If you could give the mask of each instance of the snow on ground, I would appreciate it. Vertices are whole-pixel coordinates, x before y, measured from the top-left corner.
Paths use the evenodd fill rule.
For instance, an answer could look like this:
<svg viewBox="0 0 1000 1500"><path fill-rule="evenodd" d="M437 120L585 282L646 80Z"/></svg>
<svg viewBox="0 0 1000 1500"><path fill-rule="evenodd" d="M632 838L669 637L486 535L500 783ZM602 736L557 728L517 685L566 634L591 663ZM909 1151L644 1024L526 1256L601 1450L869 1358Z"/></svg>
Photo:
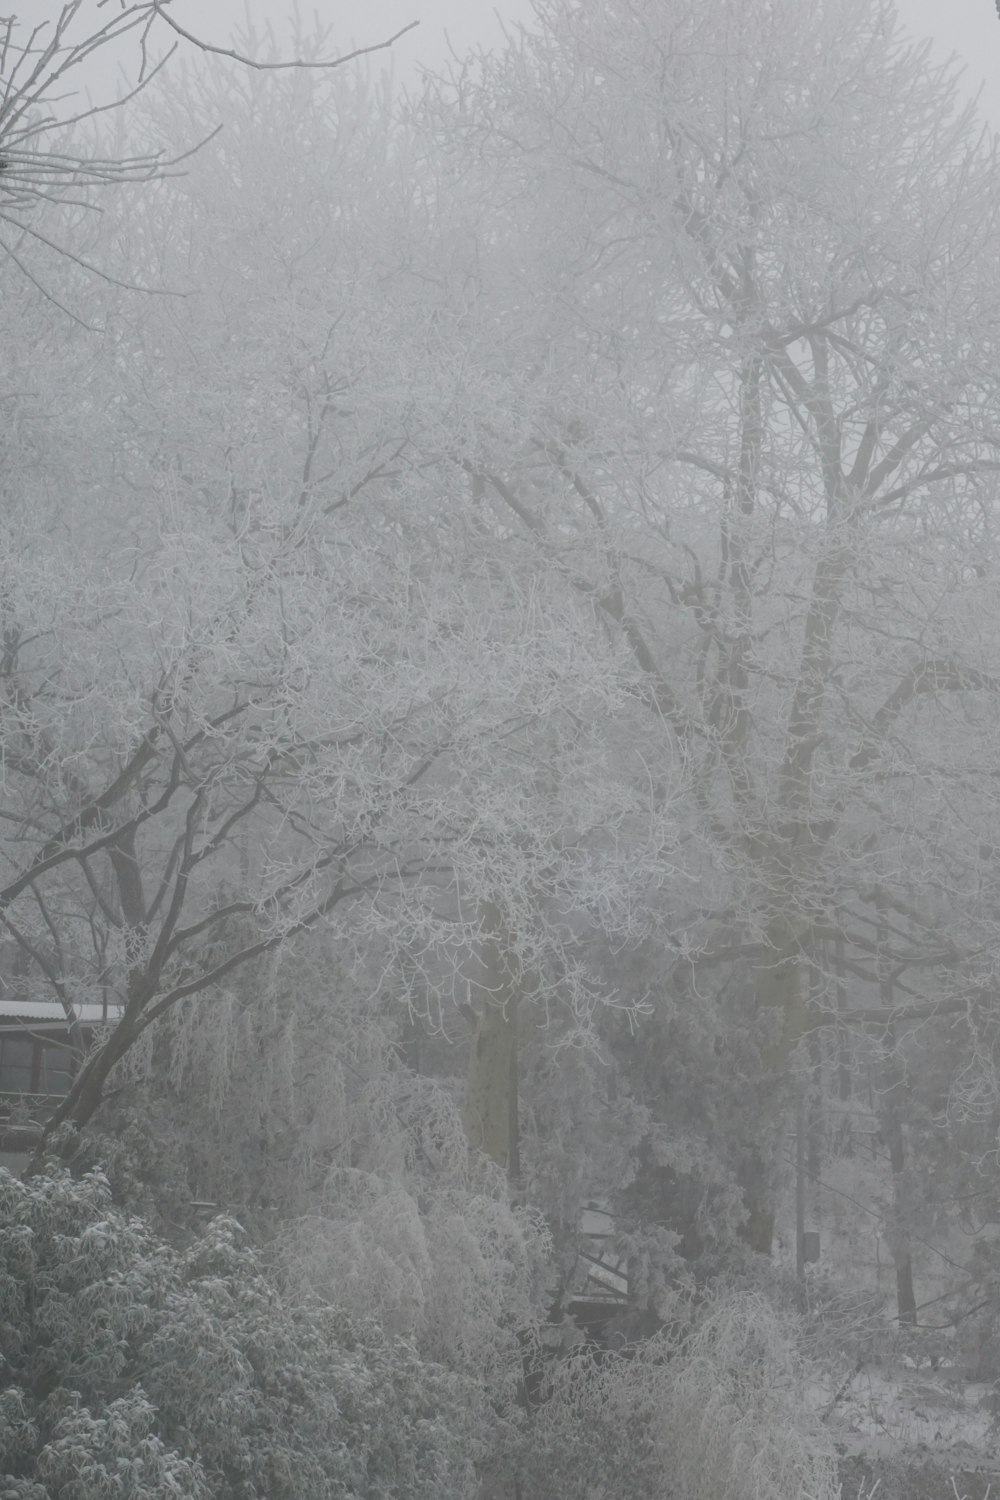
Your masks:
<svg viewBox="0 0 1000 1500"><path fill-rule="evenodd" d="M843 1457L846 1500L854 1500L853 1483L865 1500L1000 1500L1000 1449L993 1412L997 1394L988 1384L965 1381L956 1370L946 1367L934 1370L905 1359L891 1365L871 1365L858 1372L834 1404L834 1397L843 1385L844 1376L816 1380L807 1391L808 1405L822 1418Z"/></svg>
<svg viewBox="0 0 1000 1500"><path fill-rule="evenodd" d="M895 1448L925 1447L938 1452L960 1447L985 1454L994 1449L993 1418L989 1405L992 1395L989 1385L959 1381L951 1373L903 1368L887 1370L868 1368L858 1373L825 1421L837 1438L854 1451L873 1451L875 1439ZM833 1398L833 1390L816 1391L818 1408L826 1413Z"/></svg>

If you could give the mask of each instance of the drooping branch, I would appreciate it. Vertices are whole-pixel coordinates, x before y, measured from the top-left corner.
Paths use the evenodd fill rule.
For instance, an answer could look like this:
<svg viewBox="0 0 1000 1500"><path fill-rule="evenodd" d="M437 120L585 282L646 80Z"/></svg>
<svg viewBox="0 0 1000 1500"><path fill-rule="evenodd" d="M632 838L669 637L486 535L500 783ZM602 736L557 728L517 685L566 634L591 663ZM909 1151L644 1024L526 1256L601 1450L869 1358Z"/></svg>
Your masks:
<svg viewBox="0 0 1000 1500"><path fill-rule="evenodd" d="M180 37L192 44L204 53L221 56L256 70L316 69L331 70L358 59L389 48L420 24L418 20L407 23L386 39L360 47L331 59L294 59L268 62L252 58L235 50L209 43L183 27L165 8L171 0L151 0L150 10Z"/></svg>

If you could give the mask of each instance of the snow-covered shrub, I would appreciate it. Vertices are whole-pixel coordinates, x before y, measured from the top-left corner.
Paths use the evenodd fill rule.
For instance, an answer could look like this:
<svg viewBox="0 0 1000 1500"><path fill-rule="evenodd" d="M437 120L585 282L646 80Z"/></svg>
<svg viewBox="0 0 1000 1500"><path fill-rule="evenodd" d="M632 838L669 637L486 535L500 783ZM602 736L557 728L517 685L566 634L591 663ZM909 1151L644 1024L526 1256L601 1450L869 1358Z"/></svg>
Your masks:
<svg viewBox="0 0 1000 1500"><path fill-rule="evenodd" d="M510 1205L501 1172L485 1160L468 1167L465 1182L453 1175L427 1182L419 1192L414 1182L403 1177L393 1180L358 1171L341 1171L329 1184L329 1200L322 1211L292 1221L271 1246L271 1255L287 1283L322 1297L334 1296L354 1314L369 1308L386 1330L413 1343L422 1357L468 1381L497 1412L512 1410L522 1375L522 1343L538 1327L549 1239L537 1213Z"/></svg>
<svg viewBox="0 0 1000 1500"><path fill-rule="evenodd" d="M626 1493L633 1500L832 1500L837 1493L833 1447L804 1404L806 1368L796 1353L797 1326L759 1294L724 1296L704 1307L687 1336L661 1334L631 1349L596 1360L586 1351L577 1352L553 1371L548 1399L538 1408L531 1436L519 1455L525 1490L535 1500L615 1500Z"/></svg>
<svg viewBox="0 0 1000 1500"><path fill-rule="evenodd" d="M0 1493L31 1500L57 1494L65 1500L168 1500L328 1500L347 1495L375 1500L461 1499L472 1493L472 1464L479 1450L475 1392L457 1376L418 1355L412 1345L314 1298L283 1296L265 1276L234 1221L217 1218L186 1252L158 1239L148 1224L114 1207L106 1180L97 1172L78 1180L58 1171L23 1184L2 1170L0 1187Z"/></svg>
<svg viewBox="0 0 1000 1500"><path fill-rule="evenodd" d="M721 1298L700 1320L671 1369L668 1427L673 1469L686 1500L811 1500L834 1493L833 1448L803 1404L807 1368L797 1352L797 1325L759 1293Z"/></svg>

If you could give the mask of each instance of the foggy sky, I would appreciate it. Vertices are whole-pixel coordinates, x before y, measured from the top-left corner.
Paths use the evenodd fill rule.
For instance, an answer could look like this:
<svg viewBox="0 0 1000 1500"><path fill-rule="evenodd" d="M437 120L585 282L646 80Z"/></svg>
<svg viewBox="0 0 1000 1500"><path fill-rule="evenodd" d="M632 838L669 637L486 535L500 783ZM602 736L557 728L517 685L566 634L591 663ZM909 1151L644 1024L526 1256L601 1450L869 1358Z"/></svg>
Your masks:
<svg viewBox="0 0 1000 1500"><path fill-rule="evenodd" d="M435 69L446 62L451 49L461 55L476 47L492 48L502 39L502 26L531 21L531 0L363 0L342 0L319 10L331 24L339 53L384 39L415 19L419 21L417 29L396 43L392 50L392 71L399 82L414 81L421 66ZM935 58L943 61L953 52L966 69L965 82L970 95L982 87L981 106L993 125L1000 129L1000 23L993 0L896 0L900 16L911 36L931 39ZM270 21L278 32L287 34L293 0L175 0L170 10L182 24L217 45L228 45L247 14L259 27ZM23 22L51 19L57 0L22 0L13 7ZM87 76L88 89L105 97L114 92L114 70L105 56L103 71ZM389 53L381 52L372 60L375 72L388 65ZM314 14L313 6L304 2L300 13L307 19ZM130 73L131 58L118 61Z"/></svg>
<svg viewBox="0 0 1000 1500"><path fill-rule="evenodd" d="M531 0L368 0L362 5L341 2L328 8L339 35L353 46L380 40L416 18L420 27L393 47L393 64L398 74L412 74L420 64L434 68L447 58L449 41L460 54L477 45L492 48L501 38L501 22L530 21ZM982 106L1000 128L1000 25L994 0L896 0L902 22L913 37L931 39L936 57L943 60L954 52L966 67L969 93L983 85ZM225 38L244 13L245 0L212 0L212 40ZM175 0L176 13L205 28L206 0ZM265 17L292 8L281 0L248 0L254 16Z"/></svg>

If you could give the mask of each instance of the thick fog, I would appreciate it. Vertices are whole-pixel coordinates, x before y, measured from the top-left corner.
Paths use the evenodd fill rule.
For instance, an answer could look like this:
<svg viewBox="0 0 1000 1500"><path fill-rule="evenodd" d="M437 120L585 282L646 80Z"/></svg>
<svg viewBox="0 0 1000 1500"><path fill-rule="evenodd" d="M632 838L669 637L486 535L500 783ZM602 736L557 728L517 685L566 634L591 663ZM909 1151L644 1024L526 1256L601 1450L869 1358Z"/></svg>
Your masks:
<svg viewBox="0 0 1000 1500"><path fill-rule="evenodd" d="M535 4L378 3L321 14L230 0L17 0L0 32L0 1500L986 1500L1000 1485L1000 183L995 143L1000 15L978 0L535 0Z"/></svg>

